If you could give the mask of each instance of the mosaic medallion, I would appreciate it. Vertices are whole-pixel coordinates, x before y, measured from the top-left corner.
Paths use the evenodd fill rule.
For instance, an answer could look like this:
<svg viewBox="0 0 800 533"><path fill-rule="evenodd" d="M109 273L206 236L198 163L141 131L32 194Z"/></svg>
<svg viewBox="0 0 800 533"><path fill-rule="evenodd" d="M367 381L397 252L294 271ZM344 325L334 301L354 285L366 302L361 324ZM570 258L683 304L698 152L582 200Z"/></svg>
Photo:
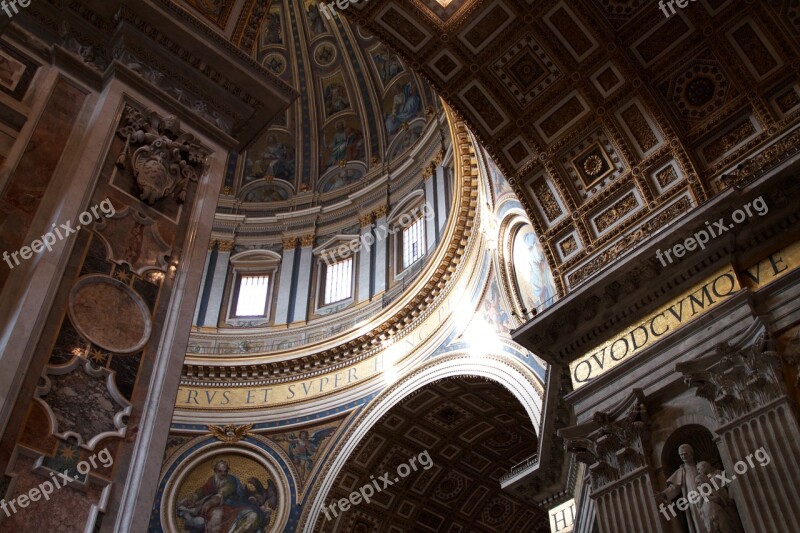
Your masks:
<svg viewBox="0 0 800 533"><path fill-rule="evenodd" d="M70 293L68 310L70 319L80 334L95 345L114 353L132 353L142 348L149 340L152 329L150 314L146 304L136 292L120 281L104 275L91 275L82 278L75 284Z"/></svg>

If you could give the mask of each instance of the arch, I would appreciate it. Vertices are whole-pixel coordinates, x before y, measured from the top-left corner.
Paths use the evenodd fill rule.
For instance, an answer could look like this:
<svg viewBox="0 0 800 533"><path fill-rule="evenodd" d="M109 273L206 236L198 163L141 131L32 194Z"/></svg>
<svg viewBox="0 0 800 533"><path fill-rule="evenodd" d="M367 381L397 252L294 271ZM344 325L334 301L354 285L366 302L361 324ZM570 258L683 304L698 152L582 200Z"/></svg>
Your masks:
<svg viewBox="0 0 800 533"><path fill-rule="evenodd" d="M295 194L293 185L281 179L276 179L268 180L264 178L260 178L244 184L238 194L239 201L249 203L258 203L269 202L286 201ZM258 202L252 199L248 200L259 189L272 191L278 196L262 200Z"/></svg>
<svg viewBox="0 0 800 533"><path fill-rule="evenodd" d="M422 198L424 200L424 189L416 189L404 197L397 203L388 216L387 220L390 224L410 206L414 204Z"/></svg>
<svg viewBox="0 0 800 533"><path fill-rule="evenodd" d="M665 438L657 439L652 444L652 454L655 466L659 468L665 467L664 458L670 453L667 447L673 437L678 434L680 429L685 427L701 429L708 432L713 436L716 436L716 430L718 426L710 412L705 412L705 410L693 411L686 410L686 411L672 415L667 418L668 424L659 425L654 429L657 434L666 436ZM658 419L653 422L659 423Z"/></svg>
<svg viewBox="0 0 800 533"><path fill-rule="evenodd" d="M461 352L441 356L427 363L399 380L392 386L383 391L361 415L341 438L340 443L331 455L334 459L328 466L311 505L307 511L303 532L312 532L323 507L325 499L342 469L365 436L390 410L410 395L424 387L447 378L471 376L482 377L493 381L505 388L520 402L531 420L534 430L539 438L543 390L542 385L528 377L519 364L502 355L489 355L479 356Z"/></svg>
<svg viewBox="0 0 800 533"><path fill-rule="evenodd" d="M693 447L696 461L710 461L714 467L719 469L723 468L721 456L718 446L715 444L714 433L703 425L694 423L680 426L671 433L664 442L659 455L660 465L668 475L680 466L681 461L678 455L678 447L683 444L688 444Z"/></svg>
<svg viewBox="0 0 800 533"><path fill-rule="evenodd" d="M515 244L520 235L521 231L529 229L535 237L534 230L528 218L520 208L512 207L506 213L501 223L498 238L498 257L502 282L513 303L514 310L518 317L525 320L529 313L535 309L540 311L553 303L558 296L558 289L546 254L542 250L543 262L547 270L546 274L552 283L549 291L552 295L543 300L537 297L534 308L523 298L521 281L518 276L519 261L515 256ZM548 280L540 280L547 284ZM526 300L531 300L530 295Z"/></svg>
<svg viewBox="0 0 800 533"><path fill-rule="evenodd" d="M267 261L281 261L281 255L276 252L268 250L255 249L257 250L248 250L237 253L229 258L232 264L243 263Z"/></svg>

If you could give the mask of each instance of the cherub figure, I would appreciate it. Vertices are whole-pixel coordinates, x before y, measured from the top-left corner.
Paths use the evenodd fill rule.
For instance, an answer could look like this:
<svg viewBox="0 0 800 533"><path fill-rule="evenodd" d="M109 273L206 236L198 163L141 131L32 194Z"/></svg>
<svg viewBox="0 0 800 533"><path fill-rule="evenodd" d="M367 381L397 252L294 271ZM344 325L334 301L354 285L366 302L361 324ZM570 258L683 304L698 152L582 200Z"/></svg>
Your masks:
<svg viewBox="0 0 800 533"><path fill-rule="evenodd" d="M310 471L313 466L313 457L323 440L331 435L335 430L335 428L327 428L318 430L309 436L308 430L301 430L297 436L293 433L288 436L277 440L284 440L290 442L288 452L289 456L296 468L300 471Z"/></svg>

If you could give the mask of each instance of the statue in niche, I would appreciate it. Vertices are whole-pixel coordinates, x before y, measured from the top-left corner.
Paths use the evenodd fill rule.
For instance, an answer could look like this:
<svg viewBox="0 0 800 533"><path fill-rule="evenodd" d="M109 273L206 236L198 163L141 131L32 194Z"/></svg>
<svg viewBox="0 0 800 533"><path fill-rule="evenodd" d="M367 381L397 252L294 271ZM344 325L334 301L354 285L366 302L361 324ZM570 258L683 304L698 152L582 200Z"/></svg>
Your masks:
<svg viewBox="0 0 800 533"><path fill-rule="evenodd" d="M743 533L743 528L733 500L729 495L726 487L722 486L711 492L699 505L704 524L708 533ZM697 462L698 475L695 482L698 487L706 483L716 486L712 481L722 472L713 468L708 461Z"/></svg>
<svg viewBox="0 0 800 533"><path fill-rule="evenodd" d="M197 181L204 163L205 155L200 147L193 143L194 136L188 133L180 134L180 120L173 115L161 118L154 113L146 114L127 106L118 134L126 139L125 146L116 163L118 168L132 172L140 192L140 199L151 205L168 196L173 197L179 203L184 203L188 181Z"/></svg>
<svg viewBox="0 0 800 533"><path fill-rule="evenodd" d="M687 499L690 492L698 490L698 472L693 447L685 443L680 445L678 450L680 458L683 463L667 480L667 489L657 495L666 505L681 496ZM698 503L689 503L685 512L688 525L689 533L709 533L706 527L700 507L702 500Z"/></svg>

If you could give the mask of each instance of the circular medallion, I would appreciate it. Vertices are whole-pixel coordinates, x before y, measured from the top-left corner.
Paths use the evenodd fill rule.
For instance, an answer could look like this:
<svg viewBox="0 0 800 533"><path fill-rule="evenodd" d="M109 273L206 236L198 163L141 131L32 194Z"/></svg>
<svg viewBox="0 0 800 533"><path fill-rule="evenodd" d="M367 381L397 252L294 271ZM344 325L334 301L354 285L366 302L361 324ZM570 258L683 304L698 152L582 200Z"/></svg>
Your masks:
<svg viewBox="0 0 800 533"><path fill-rule="evenodd" d="M150 338L152 327L149 309L139 295L128 286L120 281L104 275L89 275L78 280L70 292L68 310L70 320L79 333L85 338L102 349L115 353L130 353L140 350Z"/></svg>
<svg viewBox="0 0 800 533"><path fill-rule="evenodd" d="M286 69L286 61L281 53L273 53L266 56L263 61L263 65L268 69L274 74L278 76L284 73Z"/></svg>
<svg viewBox="0 0 800 533"><path fill-rule="evenodd" d="M335 60L337 55L336 50L333 46L328 43L323 43L315 48L314 53L314 58L316 63L320 66L324 67L329 65Z"/></svg>

